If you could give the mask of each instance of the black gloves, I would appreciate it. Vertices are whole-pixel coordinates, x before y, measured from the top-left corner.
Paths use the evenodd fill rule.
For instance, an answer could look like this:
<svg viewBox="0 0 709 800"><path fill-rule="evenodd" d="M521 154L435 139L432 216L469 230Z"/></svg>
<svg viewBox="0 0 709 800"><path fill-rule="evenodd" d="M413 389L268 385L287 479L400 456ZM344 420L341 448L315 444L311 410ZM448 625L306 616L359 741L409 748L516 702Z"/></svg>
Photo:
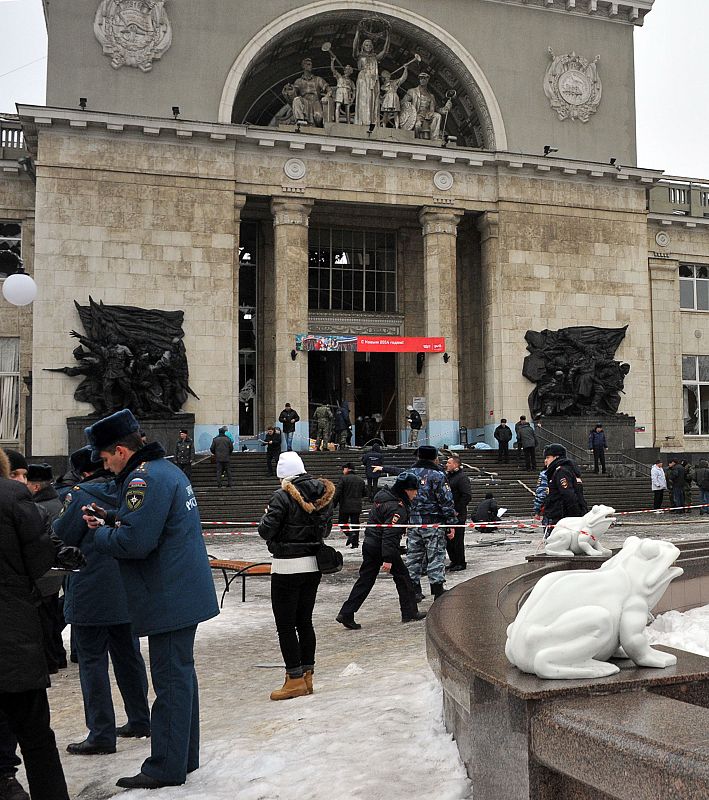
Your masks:
<svg viewBox="0 0 709 800"><path fill-rule="evenodd" d="M87 561L79 548L71 546L63 546L56 551L55 562L55 566L63 569L70 570L80 569L86 565Z"/></svg>

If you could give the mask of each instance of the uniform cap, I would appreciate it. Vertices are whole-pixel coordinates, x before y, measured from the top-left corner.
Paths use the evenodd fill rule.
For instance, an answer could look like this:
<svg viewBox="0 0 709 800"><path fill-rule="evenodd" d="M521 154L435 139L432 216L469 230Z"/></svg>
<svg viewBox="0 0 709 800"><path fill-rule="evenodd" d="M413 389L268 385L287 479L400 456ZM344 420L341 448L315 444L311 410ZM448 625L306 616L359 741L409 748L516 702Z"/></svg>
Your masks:
<svg viewBox="0 0 709 800"><path fill-rule="evenodd" d="M93 450L92 455L95 461L100 458L100 451L105 450L127 436L138 431L140 427L138 421L129 409L124 409L100 420L85 429L86 437Z"/></svg>
<svg viewBox="0 0 709 800"><path fill-rule="evenodd" d="M51 481L53 477L52 471L52 467L46 463L40 464L29 464L27 471L27 480L31 482L38 482Z"/></svg>
<svg viewBox="0 0 709 800"><path fill-rule="evenodd" d="M395 488L402 491L408 489L418 489L419 485L419 479L413 472L402 472L397 477L395 483Z"/></svg>
<svg viewBox="0 0 709 800"><path fill-rule="evenodd" d="M428 460L432 461L436 459L438 455L437 448L429 445L421 445L417 451L418 458L424 460Z"/></svg>
<svg viewBox="0 0 709 800"><path fill-rule="evenodd" d="M553 443L545 447L543 453L544 457L553 456L566 457L567 453L566 448L562 445L557 443Z"/></svg>
<svg viewBox="0 0 709 800"><path fill-rule="evenodd" d="M73 452L70 456L70 462L75 471L80 473L97 471L96 470L103 465L101 460L95 460L92 456L92 447L88 445Z"/></svg>

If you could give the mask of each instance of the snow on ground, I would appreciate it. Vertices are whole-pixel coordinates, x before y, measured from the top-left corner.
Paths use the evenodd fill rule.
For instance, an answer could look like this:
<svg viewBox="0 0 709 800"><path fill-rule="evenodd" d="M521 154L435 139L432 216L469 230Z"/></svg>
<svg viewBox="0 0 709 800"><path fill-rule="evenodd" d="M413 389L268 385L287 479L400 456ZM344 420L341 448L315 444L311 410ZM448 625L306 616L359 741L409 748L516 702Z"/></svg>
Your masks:
<svg viewBox="0 0 709 800"><path fill-rule="evenodd" d="M709 606L703 606L683 613L673 610L658 616L648 628L649 639L652 644L660 644L705 656L709 656Z"/></svg>
<svg viewBox="0 0 709 800"><path fill-rule="evenodd" d="M284 674L270 607L268 578L247 579L247 603L241 603L241 580L235 581L219 617L199 626L195 650L200 685L202 765L183 785L153 792L130 792L129 800L234 800L419 800L463 800L471 797L469 782L454 743L442 724L440 689L426 661L424 623L401 624L392 578L382 576L357 617L364 629L349 632L333 620L355 579L360 560L359 551L344 550L342 536L333 542L345 553L345 569L336 576L324 576L314 612L318 642L314 695L281 702L269 701L269 691L282 685ZM71 665L54 678L49 694L53 723L72 799L95 800L123 793L114 784L120 776L136 774L149 751L149 740L119 740L116 755L85 757L67 755L66 745L86 737L77 665ZM448 587L484 572L517 563L537 549L537 541L527 544L467 549L468 571L449 576ZM207 550L214 555L258 561L268 557L264 544L254 532L239 535L207 535ZM630 533L679 539L703 537L704 526L659 527L614 529L604 540L615 547ZM119 725L125 721L118 694L114 694ZM221 574L214 574L219 596L223 585ZM429 597L420 608L430 608Z"/></svg>

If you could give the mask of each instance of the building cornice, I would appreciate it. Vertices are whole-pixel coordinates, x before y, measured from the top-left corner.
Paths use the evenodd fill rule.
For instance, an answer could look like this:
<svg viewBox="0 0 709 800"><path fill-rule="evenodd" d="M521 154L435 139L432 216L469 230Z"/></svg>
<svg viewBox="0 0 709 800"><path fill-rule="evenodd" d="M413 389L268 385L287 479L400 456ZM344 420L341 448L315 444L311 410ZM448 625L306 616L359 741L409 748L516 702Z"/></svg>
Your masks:
<svg viewBox="0 0 709 800"><path fill-rule="evenodd" d="M486 2L518 6L536 10L570 14L608 20L621 23L642 26L644 21L644 17L652 10L654 0L483 0Z"/></svg>
<svg viewBox="0 0 709 800"><path fill-rule="evenodd" d="M648 220L667 227L672 226L691 228L709 226L709 218L704 217L692 216L681 214L664 214L652 212L648 214Z"/></svg>
<svg viewBox="0 0 709 800"><path fill-rule="evenodd" d="M88 111L20 105L18 109L27 147L36 156L38 133L41 129L70 130L75 133L105 131L113 135L131 134L169 141L209 140L219 143L231 142L235 144L283 150L293 156L331 156L338 154L355 159L380 159L388 163L397 160L435 167L444 172L448 167L469 168L484 171L494 169L511 174L525 174L543 178L562 176L608 180L653 185L664 176L662 171L537 155L454 147L444 147L421 143L407 143L369 139L331 136L324 132L296 132L291 129L260 127ZM443 182L439 187L442 201L448 196Z"/></svg>

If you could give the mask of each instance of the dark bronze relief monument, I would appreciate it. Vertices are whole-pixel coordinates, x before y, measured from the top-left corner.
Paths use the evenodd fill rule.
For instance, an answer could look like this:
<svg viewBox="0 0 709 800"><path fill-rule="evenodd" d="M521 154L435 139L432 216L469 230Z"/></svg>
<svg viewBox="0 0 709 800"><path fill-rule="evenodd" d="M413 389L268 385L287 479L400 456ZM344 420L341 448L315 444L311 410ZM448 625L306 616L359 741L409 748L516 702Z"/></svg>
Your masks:
<svg viewBox="0 0 709 800"><path fill-rule="evenodd" d="M193 424L194 415L179 414L189 394L198 399L189 386L189 376L183 329L184 313L180 311L167 311L126 306L105 305L90 298L88 307L75 303L85 334L72 330L70 334L80 342L73 352L76 365L48 370L82 378L74 393L75 400L93 405L94 412L90 417L103 416L125 408L130 409L146 428L166 429L165 440L172 439L172 428ZM71 445L82 446L81 435L86 417L68 419ZM75 443L74 428L78 429L79 441Z"/></svg>
<svg viewBox="0 0 709 800"><path fill-rule="evenodd" d="M522 374L536 386L527 399L532 417L587 416L617 415L625 380L631 366L614 358L616 350L625 337L627 327L609 329L587 326L580 326L556 330L527 331L525 335L529 355L525 357Z"/></svg>

